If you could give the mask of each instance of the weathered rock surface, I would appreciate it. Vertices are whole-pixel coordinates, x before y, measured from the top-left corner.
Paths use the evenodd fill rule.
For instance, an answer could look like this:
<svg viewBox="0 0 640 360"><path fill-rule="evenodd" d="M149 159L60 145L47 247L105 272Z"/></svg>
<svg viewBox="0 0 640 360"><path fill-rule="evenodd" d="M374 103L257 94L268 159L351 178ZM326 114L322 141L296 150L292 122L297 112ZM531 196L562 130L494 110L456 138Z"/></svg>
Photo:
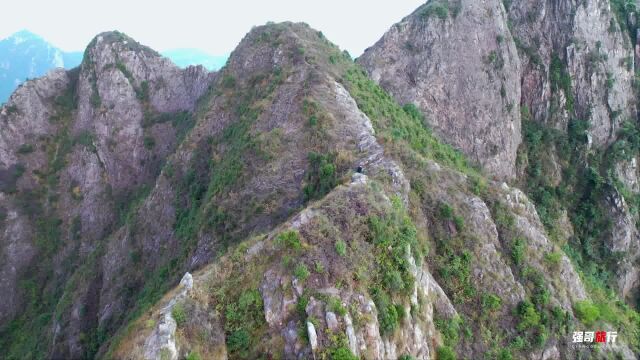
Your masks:
<svg viewBox="0 0 640 360"><path fill-rule="evenodd" d="M447 2L431 1L419 8L412 14L393 26L377 43L367 50L358 60L369 73L371 77L396 98L401 104L414 103L426 113L429 124L442 139L460 149L472 159L482 164L488 173L502 179L511 179L515 177L515 158L520 141L520 114L518 110L521 95L520 84L521 64L507 24L507 16L500 0L481 1L457 0ZM434 10L441 3L449 3L447 15L439 17Z"/></svg>
<svg viewBox="0 0 640 360"><path fill-rule="evenodd" d="M43 78L27 82L19 88L0 111L0 120L3 124L0 140L1 185L3 193L0 206L4 214L0 249L3 259L0 269L0 290L8 295L0 306L0 324L6 324L24 309L25 293L20 284L28 279L42 289L41 297L60 297L65 287L58 284L67 282L71 307L58 314L63 323L57 323L52 349L41 349L58 357L80 357L86 351L82 333L96 325L101 286L109 283L109 278L95 272L102 255L102 242L120 226L130 199L143 188L151 186L165 159L178 145L180 124L171 122L178 116L195 111L195 102L207 89L214 76L200 67L181 70L149 49L118 33L105 33L98 36L89 47L81 68L68 71L56 70ZM160 118L164 121L148 121ZM107 261L122 261L114 258Z"/></svg>
<svg viewBox="0 0 640 360"><path fill-rule="evenodd" d="M636 106L632 89L633 69L633 49L625 32L619 27L610 2L603 0L590 0L585 2L562 1L513 1L508 9L509 19L513 25L513 36L519 40L522 49L527 49L522 53L523 75L522 104L528 106L534 119L564 129L571 115L571 108L563 112L567 97L572 96L577 118L589 119L591 124L590 133L595 145L601 146L615 140L616 132L621 122L635 115ZM566 61L571 80L572 95L553 89L551 62L554 55ZM560 104L552 104L559 95L565 98Z"/></svg>
<svg viewBox="0 0 640 360"><path fill-rule="evenodd" d="M440 138L456 147L483 166L487 173L499 179L516 180L526 185L530 174L525 171L528 165L526 156L517 158L516 154L529 144L521 144L521 122L533 121L572 136L572 122L579 120L586 122L586 152L612 153L610 146L617 140L623 122L637 123L637 100L633 84L637 58L628 29L636 29L636 15L632 11L633 4L623 5L606 0L566 1L529 0L511 1L451 1L431 0L396 24L357 60L371 76L400 103L414 103L427 114L427 121ZM637 289L636 250L640 245L636 229L637 217L626 208L614 206L604 210L613 225L600 241L617 244L609 249L626 248L616 268L619 294L635 304L629 294ZM563 149L550 147L543 160L545 176L551 186L560 188L568 166L585 166L561 162ZM638 192L637 157L628 157L611 166L616 177L635 197ZM571 224L566 218L557 228L565 242L573 236ZM617 16L621 5L627 9L628 18ZM610 203L604 194L601 203Z"/></svg>
<svg viewBox="0 0 640 360"><path fill-rule="evenodd" d="M363 359L434 358L439 351L451 350L466 358L499 357L504 349L526 358L578 358L584 354L570 348L570 325L583 326L573 307L590 297L575 267L545 229L535 207L520 189L487 179L429 133L416 115L397 104L414 103L425 111L435 132L483 165L492 178L513 179L520 136L520 103L530 95L520 91L534 70L518 53L503 4L495 0L478 2L448 1L449 13L441 18L430 2L398 24L360 60L374 79L399 100L395 103L321 34L304 24L271 24L252 29L240 44L221 73L211 74L198 67L180 70L151 50L118 33L104 33L95 38L80 69L56 73L23 85L0 111L6 130L0 131L0 210L0 289L11 294L0 306L0 330L12 359L28 350L43 358L181 359L190 355L213 359L271 357L291 359L336 357L350 353ZM616 250L633 251L637 234L623 200L613 200L619 210L610 247ZM576 16L584 34L601 28L582 29L596 10L588 0ZM610 96L609 105L626 106L624 70L617 75L622 87ZM630 294L637 281L633 263L626 263L623 286ZM628 358L634 356L623 334L620 347L610 350ZM526 101L539 122L536 102L545 103L544 89L537 87L539 100ZM36 298L42 308L21 307L22 300ZM32 321L44 309L52 316L43 323ZM609 142L594 128L595 146ZM579 108L603 93L590 93L588 100L575 100ZM39 341L35 346L20 336L26 332ZM620 169L632 184L633 170Z"/></svg>

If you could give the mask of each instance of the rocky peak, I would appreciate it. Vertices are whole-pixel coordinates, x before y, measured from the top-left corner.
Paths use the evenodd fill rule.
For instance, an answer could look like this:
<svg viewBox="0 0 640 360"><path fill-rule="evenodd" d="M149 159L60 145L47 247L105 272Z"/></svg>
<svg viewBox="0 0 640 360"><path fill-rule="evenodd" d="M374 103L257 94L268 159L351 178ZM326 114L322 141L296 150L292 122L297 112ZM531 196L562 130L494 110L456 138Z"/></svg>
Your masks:
<svg viewBox="0 0 640 360"><path fill-rule="evenodd" d="M165 352L172 359L190 355L217 358L252 358L264 355L283 358L358 356L368 359L394 359L406 355L425 360L454 350L469 358L486 353L555 358L580 356L562 342L562 319L574 319L573 304L587 301L588 294L571 262L548 237L532 203L521 191L483 178L430 133L415 106L402 107L317 32L303 25L284 23L255 28L245 37L216 82L217 95L209 100L206 112L186 140L191 145L176 152L173 179L205 179L207 197L186 199L178 184L171 189L161 180L143 209L160 209L160 197L171 190L176 192L176 213L188 214L181 207L211 214L193 235L198 241L192 260L204 267L193 273L194 292L184 297L184 288L174 289L123 332L111 349L113 357L141 357ZM235 245L229 252L205 265L226 235ZM487 339L457 335L464 323L470 332L498 334ZM511 342L543 342L520 351L507 348ZM533 313L535 327L521 319L525 310ZM205 162L209 155L213 160L214 182ZM547 264L545 253L556 253L552 265ZM242 205L251 202L261 211L254 212ZM231 177L231 182L215 177L216 173ZM191 336L206 329L207 338ZM284 209L294 209L290 216L280 216ZM557 319L543 324L540 317ZM257 157L256 148L267 152ZM503 339L498 347L492 340Z"/></svg>
<svg viewBox="0 0 640 360"><path fill-rule="evenodd" d="M517 149L520 143L520 114L518 107L520 100L520 61L507 24L507 17L500 0L485 1L457 0L453 1L430 1L395 25L373 46L358 59L375 81L388 91L402 104L413 103L426 113L428 123L441 138L458 148L485 168L489 174L501 179L513 179L515 175L515 162Z"/></svg>
<svg viewBox="0 0 640 360"><path fill-rule="evenodd" d="M152 57L162 57L159 53L148 47L139 43L127 35L118 31L109 31L98 34L94 37L87 47L87 55L84 60L87 61L92 61L91 57L104 51L113 49L118 53L127 51L139 53Z"/></svg>
<svg viewBox="0 0 640 360"><path fill-rule="evenodd" d="M0 207L7 216L2 219L1 252L5 257L0 266L0 289L13 294L0 308L1 321L10 321L18 311L32 311L21 305L28 294L18 289L19 282L30 281L41 289L35 296L49 305L58 290L52 282L67 282L88 258L100 258L103 247L101 243L119 228L130 203L153 184L165 160L175 149L193 124L193 114L198 98L207 91L215 75L200 67L180 69L148 48L119 33L106 33L97 36L87 50L81 68L70 71L57 70L40 79L27 82L17 90L0 112L3 128L0 142L4 142L0 156ZM92 308L85 316L62 316L67 325L56 336L60 342L39 350L77 358L85 349L79 344L80 328L95 320L96 309ZM74 301L89 297L94 301L101 288L76 281L76 292L84 294ZM30 271L37 256L48 260L41 262L42 272ZM90 279L100 284L102 274ZM56 273L54 280L46 274ZM97 264L90 265L95 272Z"/></svg>

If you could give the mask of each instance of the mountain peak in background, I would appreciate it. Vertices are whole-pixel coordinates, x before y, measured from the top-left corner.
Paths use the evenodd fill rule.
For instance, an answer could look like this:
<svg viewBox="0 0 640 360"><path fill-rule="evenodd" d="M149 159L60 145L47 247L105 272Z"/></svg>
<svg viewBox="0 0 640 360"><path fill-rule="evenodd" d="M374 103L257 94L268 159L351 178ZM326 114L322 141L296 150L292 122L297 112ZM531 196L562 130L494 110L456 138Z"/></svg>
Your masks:
<svg viewBox="0 0 640 360"><path fill-rule="evenodd" d="M60 68L71 69L81 64L83 51L66 52L55 46L39 35L28 30L23 29L0 41L0 103L6 102L13 91L26 80L42 76L54 68ZM184 68L194 65L201 65L211 72L220 69L226 62L228 55L220 55L216 56L208 54L201 49L173 49L162 52L162 55L172 60L177 66ZM119 32L113 31L103 33L98 36L116 35L127 36Z"/></svg>
<svg viewBox="0 0 640 360"><path fill-rule="evenodd" d="M29 78L41 77L53 68L63 67L68 69L77 66L80 62L82 58L82 52L65 52L49 43L41 37L27 30L22 30L13 34L9 37L0 41L0 103L5 102L16 87Z"/></svg>
<svg viewBox="0 0 640 360"><path fill-rule="evenodd" d="M15 42L13 43L18 43L28 41L44 41L44 39L40 36L26 29L24 29L14 33L6 39L12 40Z"/></svg>

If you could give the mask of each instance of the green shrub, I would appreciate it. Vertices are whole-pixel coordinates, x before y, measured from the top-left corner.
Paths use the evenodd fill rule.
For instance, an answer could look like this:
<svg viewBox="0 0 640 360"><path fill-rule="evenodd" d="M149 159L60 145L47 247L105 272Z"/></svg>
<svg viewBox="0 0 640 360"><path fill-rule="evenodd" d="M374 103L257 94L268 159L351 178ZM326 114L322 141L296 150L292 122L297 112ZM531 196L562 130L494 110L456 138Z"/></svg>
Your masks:
<svg viewBox="0 0 640 360"><path fill-rule="evenodd" d="M448 17L449 13L448 3L434 2L428 4L420 11L420 15L425 19L435 16L442 20L444 20Z"/></svg>
<svg viewBox="0 0 640 360"><path fill-rule="evenodd" d="M403 109L410 117L424 121L424 116L420 110L412 103L408 103L403 106Z"/></svg>
<svg viewBox="0 0 640 360"><path fill-rule="evenodd" d="M9 115L17 114L19 111L17 106L13 105L8 105L6 108L8 116Z"/></svg>
<svg viewBox="0 0 640 360"><path fill-rule="evenodd" d="M454 212L452 207L447 203L444 202L440 204L439 213L440 218L445 220L449 220L453 219L453 216Z"/></svg>
<svg viewBox="0 0 640 360"><path fill-rule="evenodd" d="M405 288L404 279L403 281L402 274L397 270L389 270L384 275L384 283L386 287L392 291L399 291Z"/></svg>
<svg viewBox="0 0 640 360"><path fill-rule="evenodd" d="M243 328L234 331L226 338L226 343L228 348L231 353L238 352L245 350L247 350L250 344L250 336L247 330Z"/></svg>
<svg viewBox="0 0 640 360"><path fill-rule="evenodd" d="M288 248L294 250L299 250L302 246L299 234L296 230L288 230L279 234L276 239L276 244L282 247Z"/></svg>
<svg viewBox="0 0 640 360"><path fill-rule="evenodd" d="M535 336L533 340L533 346L537 348L541 348L546 342L549 336L549 334L545 326L543 325L542 325L537 326L537 327Z"/></svg>
<svg viewBox="0 0 640 360"><path fill-rule="evenodd" d="M330 350L331 359L334 360L359 360L359 357L355 356L350 350L350 349L344 346L343 346Z"/></svg>
<svg viewBox="0 0 640 360"><path fill-rule="evenodd" d="M399 318L396 306L392 302L388 295L378 288L374 288L371 292L375 304L378 311L378 318L381 334L391 334L397 327L399 323Z"/></svg>
<svg viewBox="0 0 640 360"><path fill-rule="evenodd" d="M260 327L264 324L264 307L260 291L256 289L244 290L236 299L230 299L225 308L225 327L227 348L230 353L232 358L245 358L249 355L247 353L253 340L252 334L249 332Z"/></svg>
<svg viewBox="0 0 640 360"><path fill-rule="evenodd" d="M511 212L503 205L499 203L495 203L493 207L493 216L495 220L496 225L500 228L511 230L515 227L515 219Z"/></svg>
<svg viewBox="0 0 640 360"><path fill-rule="evenodd" d="M236 83L236 82L235 78L231 75L227 74L225 74L223 78L222 83L223 87L227 88L231 88L235 87Z"/></svg>
<svg viewBox="0 0 640 360"><path fill-rule="evenodd" d="M539 325L540 321L540 315L535 308L533 304L530 301L526 300L521 302L518 306L517 312L520 320L516 328L521 331L526 330Z"/></svg>
<svg viewBox="0 0 640 360"><path fill-rule="evenodd" d="M339 255L344 257L346 254L347 249L346 244L343 240L337 240L335 244L335 249L338 254Z"/></svg>
<svg viewBox="0 0 640 360"><path fill-rule="evenodd" d="M191 351L187 356L185 360L201 360L202 358L199 354L199 353L195 351Z"/></svg>
<svg viewBox="0 0 640 360"><path fill-rule="evenodd" d="M566 100L566 108L569 112L573 111L574 104L574 100L570 75L567 70L565 66L557 55L558 54L553 54L550 65L549 74L552 90L555 91L562 90L565 96Z"/></svg>
<svg viewBox="0 0 640 360"><path fill-rule="evenodd" d="M401 355L398 359L399 360L415 360L415 358L414 357L410 355L404 354L405 355Z"/></svg>
<svg viewBox="0 0 640 360"><path fill-rule="evenodd" d="M562 258L562 253L558 251L557 252L547 253L544 256L544 260L549 267L553 267L554 268L558 266Z"/></svg>
<svg viewBox="0 0 640 360"><path fill-rule="evenodd" d="M598 307L588 300L582 300L584 301L579 301L574 304L574 310L577 317L582 323L586 325L592 325L595 321L599 319L600 315L600 311Z"/></svg>
<svg viewBox="0 0 640 360"><path fill-rule="evenodd" d="M523 238L517 237L519 238L514 239L513 243L511 247L511 256L513 261L516 266L518 266L522 265L524 258L525 254L526 246L525 242Z"/></svg>
<svg viewBox="0 0 640 360"><path fill-rule="evenodd" d="M455 215L453 219L454 223L456 227L457 231L463 231L464 229L465 224L463 216Z"/></svg>
<svg viewBox="0 0 640 360"><path fill-rule="evenodd" d="M101 97L100 97L98 92L95 88L91 95L90 99L90 103L94 109L96 109L100 107L102 103L101 102Z"/></svg>
<svg viewBox="0 0 640 360"><path fill-rule="evenodd" d="M446 346L441 346L437 348L436 353L436 359L439 360L456 360L456 357L457 358L455 353L450 347Z"/></svg>
<svg viewBox="0 0 640 360"><path fill-rule="evenodd" d="M358 360L359 358L350 351L348 341L346 337L343 333L339 333L327 332L328 338L330 345L327 350L322 356L318 357L324 359L326 358L334 360ZM329 355L327 358L325 354Z"/></svg>
<svg viewBox="0 0 640 360"><path fill-rule="evenodd" d="M136 89L136 94L138 99L142 101L149 101L149 85L148 81L144 80L146 81L142 81L139 89Z"/></svg>
<svg viewBox="0 0 640 360"><path fill-rule="evenodd" d="M300 263L295 267L294 272L294 276L301 281L304 281L309 277L310 273L307 267L304 263Z"/></svg>
<svg viewBox="0 0 640 360"><path fill-rule="evenodd" d="M75 145L81 145L85 147L90 151L94 152L94 154L97 150L94 144L94 137L92 133L88 131L84 131L77 135L73 141L74 146Z"/></svg>
<svg viewBox="0 0 640 360"><path fill-rule="evenodd" d="M341 316L345 316L347 314L347 310L343 305L340 299L339 298L331 297L328 302L329 307L330 311L331 311Z"/></svg>
<svg viewBox="0 0 640 360"><path fill-rule="evenodd" d="M457 316L450 319L446 318L437 318L435 321L435 326L437 330L441 333L443 339L444 345L451 347L455 347L457 345L460 335L460 331L462 327L463 323L462 319L458 316Z"/></svg>
<svg viewBox="0 0 640 360"><path fill-rule="evenodd" d="M498 310L502 305L502 301L501 298L494 294L483 294L482 297L481 302L483 309L487 310L492 311Z"/></svg>
<svg viewBox="0 0 640 360"><path fill-rule="evenodd" d="M513 356L510 350L508 349L502 349L498 354L497 359L500 360L513 360Z"/></svg>
<svg viewBox="0 0 640 360"><path fill-rule="evenodd" d="M311 200L321 198L334 188L337 184L337 173L335 164L333 163L335 156L332 154L321 154L312 152L308 154L309 164L309 169L306 178L306 184L303 189L305 200Z"/></svg>
<svg viewBox="0 0 640 360"><path fill-rule="evenodd" d="M472 281L471 274L471 269L472 255L468 250L464 250L460 255L452 254L448 256L444 256L439 259L438 273L446 284L446 288L452 293L454 303L463 303L474 298L476 293L476 290Z"/></svg>
<svg viewBox="0 0 640 360"><path fill-rule="evenodd" d="M33 152L34 150L34 149L33 145L29 144L23 144L18 147L17 152L19 154L28 154Z"/></svg>
<svg viewBox="0 0 640 360"><path fill-rule="evenodd" d="M176 322L177 326L179 327L183 326L186 322L187 320L187 316L184 307L185 306L181 303L176 303L172 309L172 316Z"/></svg>
<svg viewBox="0 0 640 360"><path fill-rule="evenodd" d="M515 350L520 350L525 348L526 344L525 340L520 336L516 336L512 341L511 340L510 347Z"/></svg>
<svg viewBox="0 0 640 360"><path fill-rule="evenodd" d="M134 83L134 79L132 74L126 67L123 63L118 61L115 65L117 69L121 71L122 73L128 80L131 84L132 86Z"/></svg>
<svg viewBox="0 0 640 360"><path fill-rule="evenodd" d="M147 136L143 139L144 146L147 150L151 150L155 145L155 141L153 137Z"/></svg>

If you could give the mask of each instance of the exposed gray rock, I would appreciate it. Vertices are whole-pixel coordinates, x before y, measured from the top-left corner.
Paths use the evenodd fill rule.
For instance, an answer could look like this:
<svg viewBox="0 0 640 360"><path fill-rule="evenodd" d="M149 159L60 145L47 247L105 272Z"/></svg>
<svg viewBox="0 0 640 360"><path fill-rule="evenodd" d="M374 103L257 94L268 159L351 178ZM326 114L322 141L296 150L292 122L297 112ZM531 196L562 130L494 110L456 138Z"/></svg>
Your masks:
<svg viewBox="0 0 640 360"><path fill-rule="evenodd" d="M532 56L522 55L523 71L522 103L528 106L534 119L565 130L570 113L553 114L562 108L562 100L559 107L552 108L552 101L562 95L553 92L549 74L551 58L554 54L566 61L571 78L575 110L578 118L591 120L590 134L596 147L613 141L621 121L636 113L631 82L634 74L633 50L626 34L616 29L617 20L608 0L589 0L580 2L566 1L513 1L508 11L509 19L513 25L513 36L519 39L522 48L527 50Z"/></svg>
<svg viewBox="0 0 640 360"><path fill-rule="evenodd" d="M171 360L178 360L178 352L176 348L175 339L176 323L169 311L161 317L155 330L151 337L149 337L145 343L145 350L144 355L146 360L166 359Z"/></svg>
<svg viewBox="0 0 640 360"><path fill-rule="evenodd" d="M556 276L548 278L550 287L557 299L565 310L572 311L572 304L577 301L587 299L587 294L581 279L567 256L548 239L545 229L540 220L534 206L523 192L516 188L511 188L502 183L503 196L502 200L507 207L512 210L515 220L515 229L527 239L527 263L543 273L547 272L543 255L554 252L562 254L557 269L553 269Z"/></svg>
<svg viewBox="0 0 640 360"><path fill-rule="evenodd" d="M482 1L462 0L448 3L460 9L441 20L437 15L427 15L437 1L429 2L395 25L373 46L358 59L374 80L393 95L401 104L414 103L427 115L427 122L442 139L460 149L471 158L483 165L490 174L503 179L512 179L515 175L516 152L520 142L520 114L517 107L520 102L520 62L515 45L511 36L502 2L498 0Z"/></svg>
<svg viewBox="0 0 640 360"><path fill-rule="evenodd" d="M616 189L612 189L605 201L606 208L609 209L608 215L611 220L611 227L605 244L612 253L617 254L617 287L620 294L624 299L631 300L637 295L640 281L640 271L637 265L640 258L640 235L637 228L637 218L630 213L630 210L623 196Z"/></svg>
<svg viewBox="0 0 640 360"><path fill-rule="evenodd" d="M640 185L638 177L638 170L637 158L634 157L627 161L621 161L615 165L615 171L618 179L628 188L635 193L640 192Z"/></svg>
<svg viewBox="0 0 640 360"><path fill-rule="evenodd" d="M307 322L306 324L309 342L309 343L311 347L312 351L316 351L318 347L318 343L317 334L314 326L311 322Z"/></svg>
<svg viewBox="0 0 640 360"><path fill-rule="evenodd" d="M338 330L339 324L337 319L336 314L330 311L326 311L326 321L328 329L334 331Z"/></svg>

